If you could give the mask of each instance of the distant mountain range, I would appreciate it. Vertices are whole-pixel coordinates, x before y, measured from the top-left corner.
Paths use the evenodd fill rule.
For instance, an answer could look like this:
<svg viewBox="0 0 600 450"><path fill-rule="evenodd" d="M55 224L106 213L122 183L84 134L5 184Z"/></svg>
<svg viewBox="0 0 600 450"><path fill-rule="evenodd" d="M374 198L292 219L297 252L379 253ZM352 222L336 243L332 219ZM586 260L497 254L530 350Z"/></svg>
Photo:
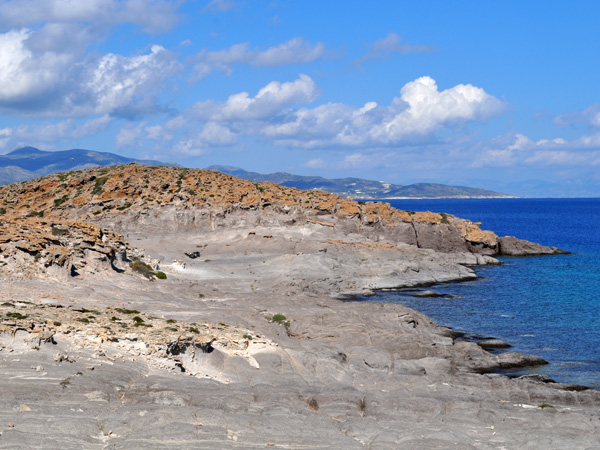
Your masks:
<svg viewBox="0 0 600 450"><path fill-rule="evenodd" d="M100 166L127 164L134 162L154 166L179 166L176 164L150 160L139 160L125 157L111 153L77 149L61 151L42 151L33 147L22 147L4 155L0 155L0 185L27 180L59 172L79 170Z"/></svg>
<svg viewBox="0 0 600 450"><path fill-rule="evenodd" d="M423 198L510 198L514 196L477 188L430 183L419 183L407 185L398 185L377 181L355 178L328 179L317 176L303 176L280 172L268 174L262 174L254 172L249 172L237 167L214 165L206 169L222 172L244 179L256 182L270 181L281 185L303 189L313 189L325 191L349 198L358 199Z"/></svg>
<svg viewBox="0 0 600 450"><path fill-rule="evenodd" d="M504 198L512 196L484 189L429 183L420 183L403 186L377 181L355 178L328 179L317 176L303 176L280 172L269 174L250 172L237 167L216 165L208 167L208 169L236 176L240 178L256 182L268 181L286 186L309 190L320 190L340 195L349 198L380 199L389 198ZM32 179L58 172L81 170L93 167L126 164L134 162L154 166L179 166L173 163L166 163L154 160L140 160L121 156L113 153L76 149L60 151L43 151L33 147L22 147L0 157L0 185Z"/></svg>

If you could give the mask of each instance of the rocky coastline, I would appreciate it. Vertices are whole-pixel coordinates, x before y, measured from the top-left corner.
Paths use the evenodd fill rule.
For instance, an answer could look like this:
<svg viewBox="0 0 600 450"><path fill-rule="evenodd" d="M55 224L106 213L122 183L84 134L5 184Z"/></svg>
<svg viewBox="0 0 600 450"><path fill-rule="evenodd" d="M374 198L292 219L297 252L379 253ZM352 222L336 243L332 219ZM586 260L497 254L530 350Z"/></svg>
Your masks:
<svg viewBox="0 0 600 450"><path fill-rule="evenodd" d="M557 254L563 251L482 230L478 224L446 214L395 210L384 203L357 203L334 195L245 181L217 172L131 165L53 175L0 188L0 368L1 372L0 448L20 449L39 448L245 448L410 449L595 448L600 444L600 392L549 382L538 377L508 378L496 370L544 363L534 356L486 350L486 343L469 342L417 312L403 306L339 301L356 295L475 278L471 265L498 264L497 255ZM499 342L488 341L487 349L498 348Z"/></svg>

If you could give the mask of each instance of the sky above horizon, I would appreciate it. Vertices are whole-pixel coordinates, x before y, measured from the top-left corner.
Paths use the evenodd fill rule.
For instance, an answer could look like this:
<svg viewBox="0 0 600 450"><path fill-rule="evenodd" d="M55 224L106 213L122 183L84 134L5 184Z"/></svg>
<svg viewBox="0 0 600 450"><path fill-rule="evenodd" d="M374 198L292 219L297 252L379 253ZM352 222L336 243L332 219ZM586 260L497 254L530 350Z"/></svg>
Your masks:
<svg viewBox="0 0 600 450"><path fill-rule="evenodd" d="M332 178L358 177L400 184L431 182L468 185L526 195L529 188L570 196L600 195L600 106L598 77L600 65L600 3L584 1L509 2L383 1L366 3L361 1L207 0L85 0L0 0L0 155L26 145L46 150L84 149L112 152L133 158L162 160L196 168L222 163L262 173L281 171Z"/></svg>

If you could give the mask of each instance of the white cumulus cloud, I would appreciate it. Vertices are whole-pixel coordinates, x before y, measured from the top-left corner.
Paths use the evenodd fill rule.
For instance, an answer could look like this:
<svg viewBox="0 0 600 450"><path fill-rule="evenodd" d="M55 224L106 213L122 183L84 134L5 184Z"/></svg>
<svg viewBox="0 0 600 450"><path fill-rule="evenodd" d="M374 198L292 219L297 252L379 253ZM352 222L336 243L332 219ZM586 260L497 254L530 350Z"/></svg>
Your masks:
<svg viewBox="0 0 600 450"><path fill-rule="evenodd" d="M199 121L213 121L217 122L264 119L291 105L301 103L308 103L314 101L318 94L317 86L309 76L301 74L298 79L292 82L281 83L275 80L259 90L255 97L250 97L247 92L238 93L230 96L227 101L220 103L208 101L198 103L192 107L191 114Z"/></svg>
<svg viewBox="0 0 600 450"><path fill-rule="evenodd" d="M150 53L128 57L110 53L102 56L82 54L76 51L31 46L31 41L36 42L36 32L25 29L8 31L0 36L0 110L30 116L75 117L104 114L131 117L159 109L153 96L163 85L164 80L183 70L175 54L159 46L152 46Z"/></svg>
<svg viewBox="0 0 600 450"><path fill-rule="evenodd" d="M462 84L439 92L437 85L433 79L427 76L408 83L402 88L400 97L394 98L389 106L381 106L374 102L368 102L361 108L355 108L342 104L326 104L311 109L305 108L289 112L285 121L266 125L263 131L265 135L291 145L300 147L378 145L394 145L405 141L430 135L443 128L450 128L463 125L472 121L483 121L505 110L505 104L476 86Z"/></svg>

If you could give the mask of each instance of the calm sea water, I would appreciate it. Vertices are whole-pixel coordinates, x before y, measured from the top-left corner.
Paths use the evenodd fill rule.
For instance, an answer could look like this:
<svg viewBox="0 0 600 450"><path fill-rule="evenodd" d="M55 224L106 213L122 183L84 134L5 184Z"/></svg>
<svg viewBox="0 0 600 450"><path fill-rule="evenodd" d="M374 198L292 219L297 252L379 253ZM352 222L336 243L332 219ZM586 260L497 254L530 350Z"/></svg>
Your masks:
<svg viewBox="0 0 600 450"><path fill-rule="evenodd" d="M424 313L439 323L472 336L488 336L498 338L514 346L511 350L539 356L550 362L547 366L512 372L512 374L533 373L547 374L556 381L579 384L600 389L600 199L445 199L441 200L389 200L394 207L410 210L444 212L482 223L482 228L495 231L499 235L510 235L570 251L572 255L564 255L518 258L501 257L504 265L476 268L479 279L470 282L439 284L430 289L454 298L417 298L408 293L381 293L365 301L398 302Z"/></svg>

